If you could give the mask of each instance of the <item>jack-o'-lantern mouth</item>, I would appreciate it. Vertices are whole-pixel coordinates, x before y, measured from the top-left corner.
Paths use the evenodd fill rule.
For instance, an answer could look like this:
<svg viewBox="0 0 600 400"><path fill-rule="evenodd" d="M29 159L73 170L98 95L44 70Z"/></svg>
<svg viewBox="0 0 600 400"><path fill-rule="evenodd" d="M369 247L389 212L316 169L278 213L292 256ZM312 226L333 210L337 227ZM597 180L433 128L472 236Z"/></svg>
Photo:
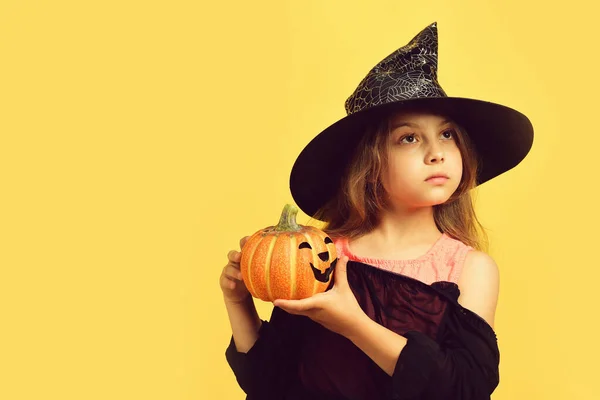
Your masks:
<svg viewBox="0 0 600 400"><path fill-rule="evenodd" d="M335 268L338 259L336 258L330 263L329 267L322 271L314 266L313 262L309 262L312 271L315 279L320 282L325 283L329 282L331 274ZM325 264L330 258L330 254L329 250L328 250L317 253L318 258ZM313 248L309 242L305 241L298 246L299 249L308 249L312 250ZM325 245L332 244L334 243L332 239L326 236L323 241L324 241Z"/></svg>
<svg viewBox="0 0 600 400"><path fill-rule="evenodd" d="M324 271L323 272L316 268L315 267L312 262L309 263L311 267L314 276L317 281L325 283L329 282L330 277L337 263L338 259L339 258L335 258L331 263L329 267Z"/></svg>

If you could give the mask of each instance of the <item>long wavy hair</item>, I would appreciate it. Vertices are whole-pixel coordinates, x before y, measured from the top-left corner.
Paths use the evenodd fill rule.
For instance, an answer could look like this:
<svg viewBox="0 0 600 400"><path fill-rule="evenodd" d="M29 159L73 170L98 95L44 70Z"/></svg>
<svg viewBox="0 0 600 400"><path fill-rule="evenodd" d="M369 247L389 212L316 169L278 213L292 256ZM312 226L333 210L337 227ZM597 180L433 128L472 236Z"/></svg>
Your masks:
<svg viewBox="0 0 600 400"><path fill-rule="evenodd" d="M388 164L389 144L388 138L391 131L391 122L397 111L385 115L382 119L368 127L343 175L341 183L336 195L312 216L323 222L322 229L333 237L346 237L351 240L360 237L374 229L378 223L381 212L385 209L387 196L382 184L382 177ZM486 251L488 247L488 237L483 227L477 218L474 208L474 201L471 189L475 188L479 162L478 157L466 131L454 122L455 138L462 158L463 172L459 186L446 202L433 206L434 218L437 228L452 237L478 250ZM427 110L412 108L402 110L423 111Z"/></svg>

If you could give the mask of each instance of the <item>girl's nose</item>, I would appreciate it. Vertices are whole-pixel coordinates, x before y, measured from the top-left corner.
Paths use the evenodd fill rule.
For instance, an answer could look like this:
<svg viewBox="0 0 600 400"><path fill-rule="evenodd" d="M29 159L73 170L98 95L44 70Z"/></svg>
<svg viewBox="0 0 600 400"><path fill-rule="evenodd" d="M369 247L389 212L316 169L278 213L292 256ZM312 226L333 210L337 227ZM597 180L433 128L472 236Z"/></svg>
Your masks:
<svg viewBox="0 0 600 400"><path fill-rule="evenodd" d="M444 160L443 154L441 153L433 155L430 158L430 163L436 163L440 162Z"/></svg>
<svg viewBox="0 0 600 400"><path fill-rule="evenodd" d="M436 145L438 146L433 146L430 150L427 155L427 159L429 163L438 163L444 161L444 153L441 147L442 146Z"/></svg>

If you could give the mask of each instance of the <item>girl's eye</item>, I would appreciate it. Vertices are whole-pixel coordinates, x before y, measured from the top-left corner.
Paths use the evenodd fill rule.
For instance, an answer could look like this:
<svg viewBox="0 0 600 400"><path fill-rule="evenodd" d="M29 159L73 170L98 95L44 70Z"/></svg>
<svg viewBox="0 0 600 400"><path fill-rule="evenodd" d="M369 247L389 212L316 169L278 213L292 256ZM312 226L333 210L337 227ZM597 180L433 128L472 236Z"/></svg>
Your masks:
<svg viewBox="0 0 600 400"><path fill-rule="evenodd" d="M451 139L455 137L455 133L454 130L447 130L442 133L443 137L447 139Z"/></svg>
<svg viewBox="0 0 600 400"><path fill-rule="evenodd" d="M405 136L402 138L400 140L401 143L414 143L415 139L415 135L414 134L410 134L410 135Z"/></svg>
<svg viewBox="0 0 600 400"><path fill-rule="evenodd" d="M410 144L414 143L418 140L417 139L415 134L409 134L407 135L402 137L399 141L404 144ZM451 140L455 138L456 134L454 130L452 128L441 133L444 139L449 140Z"/></svg>

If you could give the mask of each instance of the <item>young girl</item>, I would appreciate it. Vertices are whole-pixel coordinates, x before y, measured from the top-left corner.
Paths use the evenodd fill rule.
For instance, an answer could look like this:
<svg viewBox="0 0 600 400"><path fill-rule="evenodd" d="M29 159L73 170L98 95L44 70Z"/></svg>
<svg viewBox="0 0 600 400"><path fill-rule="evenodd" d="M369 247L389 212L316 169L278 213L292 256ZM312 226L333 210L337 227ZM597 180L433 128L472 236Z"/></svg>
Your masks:
<svg viewBox="0 0 600 400"><path fill-rule="evenodd" d="M528 118L515 110L489 102L447 97L437 81L437 26L433 23L406 45L375 65L346 102L347 116L316 136L302 151L292 169L290 187L295 201L306 214L326 222L325 231L333 238L339 258L330 290L303 300L276 300L270 321L260 321L252 299L244 285L239 270L240 252L230 251L220 282L232 328L232 338L225 355L248 399L488 399L499 383L499 351L493 326L499 287L498 268L478 237L483 233L474 213L469 190L519 164L532 146L533 130Z"/></svg>

